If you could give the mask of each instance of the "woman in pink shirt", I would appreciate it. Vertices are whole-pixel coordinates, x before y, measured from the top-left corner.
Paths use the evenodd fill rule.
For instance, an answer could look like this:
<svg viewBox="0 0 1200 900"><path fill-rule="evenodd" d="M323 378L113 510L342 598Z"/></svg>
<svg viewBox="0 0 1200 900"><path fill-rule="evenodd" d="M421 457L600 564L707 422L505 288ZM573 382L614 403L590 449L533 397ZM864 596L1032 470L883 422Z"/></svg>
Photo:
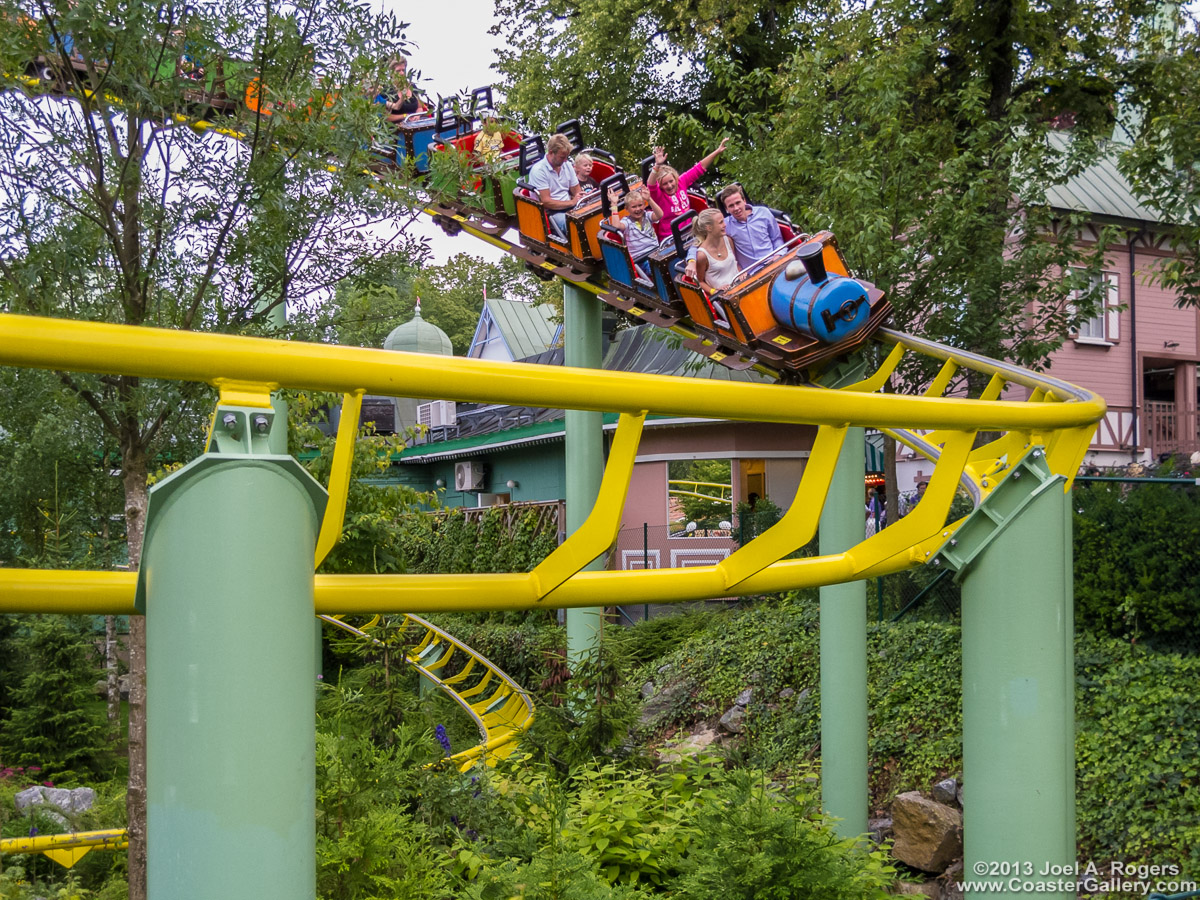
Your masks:
<svg viewBox="0 0 1200 900"><path fill-rule="evenodd" d="M723 152L726 146L726 139L723 139L717 149L705 157L681 175L672 167L666 164L666 153L662 146L654 147L655 165L647 179L651 197L663 212L662 218L654 225L660 239L670 235L670 224L673 218L690 209L687 189L705 172L716 157Z"/></svg>

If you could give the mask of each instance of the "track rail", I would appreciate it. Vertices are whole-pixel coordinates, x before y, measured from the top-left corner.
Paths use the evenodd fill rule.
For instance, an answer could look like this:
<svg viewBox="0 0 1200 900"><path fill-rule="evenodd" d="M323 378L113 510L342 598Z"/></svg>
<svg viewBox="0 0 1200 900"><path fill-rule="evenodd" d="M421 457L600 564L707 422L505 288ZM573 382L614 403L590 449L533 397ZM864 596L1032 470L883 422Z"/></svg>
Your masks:
<svg viewBox="0 0 1200 900"><path fill-rule="evenodd" d="M951 535L946 513L960 483L981 500L1024 453L1043 447L1051 470L1072 480L1105 404L1097 395L1054 378L893 331L880 335L890 351L877 371L840 389L740 383L448 358L431 367L427 356L394 352L0 314L0 364L207 382L222 390L222 403L266 403L269 392L280 387L344 392L351 403L364 393L611 411L621 414L597 503L586 523L531 573L483 575L316 575L316 611L323 614L450 611L596 606L620 595L626 603L667 602L776 591L854 580L921 564ZM646 414L650 413L749 421L806 423L818 426L812 454L792 507L779 524L715 566L623 572L580 570L607 551L615 539ZM881 427L937 463L925 499L913 514L843 553L801 560L783 559L812 537L847 426ZM0 570L0 611L132 612L136 573ZM908 353L941 361L941 371L921 397L877 393ZM946 395L948 384L964 369L986 376L988 386L977 399ZM334 478L322 535L339 533L347 478ZM352 434L334 452L334 473L348 472ZM977 448L974 444L980 431L1000 432L1001 437Z"/></svg>
<svg viewBox="0 0 1200 900"><path fill-rule="evenodd" d="M481 762L490 766L512 754L521 734L528 730L534 719L534 706L530 695L500 668L485 657L431 622L412 614L404 616L404 631L413 628L423 631L422 637L406 655L406 661L462 708L479 729L480 741L477 745L449 756L446 761L463 772ZM359 629L334 616L320 615L320 620L372 642L379 643L366 627ZM463 665L454 675L442 675L456 657L464 658Z"/></svg>

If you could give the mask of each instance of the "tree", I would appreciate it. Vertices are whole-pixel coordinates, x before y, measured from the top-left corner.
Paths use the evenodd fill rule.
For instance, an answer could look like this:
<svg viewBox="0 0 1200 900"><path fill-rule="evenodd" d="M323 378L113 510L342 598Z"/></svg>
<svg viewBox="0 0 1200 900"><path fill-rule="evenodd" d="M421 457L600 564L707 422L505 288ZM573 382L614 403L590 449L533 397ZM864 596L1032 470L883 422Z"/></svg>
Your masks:
<svg viewBox="0 0 1200 900"><path fill-rule="evenodd" d="M0 45L0 73L44 72L48 77L34 84L6 73L0 106L0 310L191 330L270 332L270 312L286 303L297 315L355 265L414 253L400 225L375 238L367 226L413 214L414 203L400 178L364 178L374 146L389 141L368 91L342 90L341 85L379 85L386 60L401 42L401 26L344 0L303 0L283 16L272 5L246 0L202 3L81 0L37 3L33 22L20 0L0 0L0 19L22 26L5 29ZM151 460L177 443L212 404L209 389L122 376L79 376L60 372L59 379L93 414L119 456L130 566L139 564ZM131 897L144 897L144 628L137 617L131 621L130 824ZM197 64L206 75L222 73L235 110L225 124L238 141L201 126L210 101L198 89ZM235 104L249 91L257 109ZM65 100L51 95L60 87L70 91Z"/></svg>
<svg viewBox="0 0 1200 900"><path fill-rule="evenodd" d="M10 692L11 710L0 740L0 747L8 765L39 766L48 778L75 780L101 774L106 753L105 731L101 718L93 705L93 687L100 672L93 663L88 636L63 618L55 616L36 616L25 631L9 638L6 651L21 660L19 685Z"/></svg>
<svg viewBox="0 0 1200 900"><path fill-rule="evenodd" d="M497 2L498 24L493 29L514 52L503 56L497 68L506 79L507 109L526 118L534 129L548 129L564 119L579 117L584 125L586 142L611 150L626 167L648 156L654 143L666 144L671 159L681 171L713 148L711 135L726 124L710 113L710 104L722 99L724 87L715 76L714 61L721 60L759 78L764 88L757 102L769 105L768 77L797 47L799 33L793 25L804 15L805 5L794 0L742 3L725 0L600 0L591 3L559 2L536 4L516 0Z"/></svg>
<svg viewBox="0 0 1200 900"><path fill-rule="evenodd" d="M1130 62L1126 104L1132 113L1124 121L1130 141L1120 158L1121 171L1145 200L1164 215L1164 221L1173 227L1172 248L1177 256L1166 262L1160 274L1166 286L1178 290L1181 305L1200 306L1200 101L1194 88L1200 81L1200 35L1195 14L1165 4L1149 27L1144 30L1138 53Z"/></svg>
<svg viewBox="0 0 1200 900"><path fill-rule="evenodd" d="M125 560L121 483L109 474L120 462L115 448L81 401L51 373L32 370L0 369L0 523L0 561L7 567L23 565L51 568L75 566L108 569Z"/></svg>

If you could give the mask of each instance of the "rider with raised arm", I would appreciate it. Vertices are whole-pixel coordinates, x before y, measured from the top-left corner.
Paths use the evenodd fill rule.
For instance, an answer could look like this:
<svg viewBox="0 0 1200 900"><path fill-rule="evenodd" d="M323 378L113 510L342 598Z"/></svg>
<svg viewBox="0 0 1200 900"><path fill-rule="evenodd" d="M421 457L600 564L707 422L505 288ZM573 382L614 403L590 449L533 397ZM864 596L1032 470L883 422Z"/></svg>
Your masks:
<svg viewBox="0 0 1200 900"><path fill-rule="evenodd" d="M663 212L663 217L656 224L656 231L660 239L670 236L670 223L676 217L691 208L687 190L708 168L711 163L725 150L727 140L723 139L718 147L681 175L672 167L666 164L666 150L661 146L654 146L655 164L647 179L651 197Z"/></svg>

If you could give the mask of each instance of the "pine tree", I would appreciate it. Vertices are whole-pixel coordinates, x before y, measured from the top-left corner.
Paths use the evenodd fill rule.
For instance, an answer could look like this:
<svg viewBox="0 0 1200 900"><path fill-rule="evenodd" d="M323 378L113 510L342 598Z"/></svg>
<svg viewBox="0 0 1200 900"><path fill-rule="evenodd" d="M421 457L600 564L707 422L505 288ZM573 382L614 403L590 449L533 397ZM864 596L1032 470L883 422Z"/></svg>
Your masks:
<svg viewBox="0 0 1200 900"><path fill-rule="evenodd" d="M31 619L24 633L11 639L12 657L22 661L20 683L10 693L9 717L0 739L0 749L7 765L40 766L47 779L73 781L101 773L107 751L102 713L94 704L93 688L100 675L86 636L61 616L38 616Z"/></svg>

